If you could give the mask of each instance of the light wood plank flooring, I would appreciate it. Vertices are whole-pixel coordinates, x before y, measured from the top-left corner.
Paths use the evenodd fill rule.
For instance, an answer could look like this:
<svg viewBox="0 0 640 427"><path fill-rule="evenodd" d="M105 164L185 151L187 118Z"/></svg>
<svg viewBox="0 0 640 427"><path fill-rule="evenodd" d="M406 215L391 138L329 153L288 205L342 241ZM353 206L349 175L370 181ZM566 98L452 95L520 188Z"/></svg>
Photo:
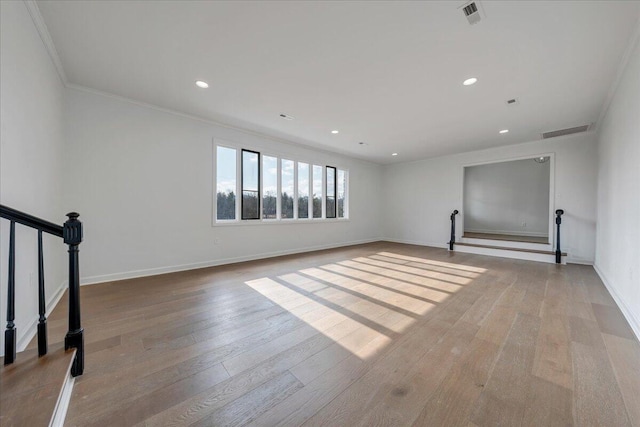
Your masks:
<svg viewBox="0 0 640 427"><path fill-rule="evenodd" d="M382 242L339 249L84 287L82 293L86 348L85 374L77 379L67 418L67 426L244 426L412 426L568 426L640 426L640 346L613 300L590 266L562 266L444 251L438 249ZM50 317L50 336L64 336L66 307L62 303Z"/></svg>

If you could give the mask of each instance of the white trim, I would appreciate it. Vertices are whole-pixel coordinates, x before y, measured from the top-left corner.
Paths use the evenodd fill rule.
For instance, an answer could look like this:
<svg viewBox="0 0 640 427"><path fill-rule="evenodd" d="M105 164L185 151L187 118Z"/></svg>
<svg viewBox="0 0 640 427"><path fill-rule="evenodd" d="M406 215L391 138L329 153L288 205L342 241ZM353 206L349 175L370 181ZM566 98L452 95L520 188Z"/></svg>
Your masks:
<svg viewBox="0 0 640 427"><path fill-rule="evenodd" d="M498 159L486 160L481 162L465 163L461 165L462 169L462 182L460 206L461 206L460 217L460 230L456 230L456 240L460 239L466 230L464 226L464 218L465 208L464 204L465 196L464 192L465 184L465 169L468 167L508 162L513 161L532 159L539 157L549 157L550 166L549 185L549 202L548 225L548 230L547 237L550 245L555 245L555 236L554 232L555 218L555 212L557 208L555 205L555 152L544 152L542 153L525 155ZM539 236L539 234L530 234L520 233L524 235ZM498 233L508 234L511 232L499 232ZM490 232L488 230L480 232Z"/></svg>
<svg viewBox="0 0 640 427"><path fill-rule="evenodd" d="M332 151L321 146L315 145L312 141L298 142L287 140L274 136L217 121L167 108L103 91L72 83L67 83L65 86L70 89L105 97L142 107L192 120L210 125L218 126L236 131L244 134L253 136L284 144L289 146L308 149L316 152L334 156L339 155L348 158L354 162L369 166L382 166L382 164L355 157L353 153L338 150Z"/></svg>
<svg viewBox="0 0 640 427"><path fill-rule="evenodd" d="M63 427L70 402L75 379L70 373L71 367L75 358L74 356L71 360L68 370L67 377L58 397L52 418L50 419L49 427Z"/></svg>
<svg viewBox="0 0 640 427"><path fill-rule="evenodd" d="M548 243L541 243L517 241L502 240L496 239L475 238L469 237L463 237L458 241L461 243L465 243L476 244L486 246L507 247L507 248L531 250L542 250L553 251L552 245Z"/></svg>
<svg viewBox="0 0 640 427"><path fill-rule="evenodd" d="M488 152L493 155L493 153L500 149L506 149L514 147L531 147L537 144L547 142L552 139L544 139L540 138L538 139L528 140L505 145L495 145L465 151L453 152L448 154L436 155L432 157L425 157L403 162L391 163L383 163L379 166L390 167L400 165L409 165L423 162L427 160L441 159L445 159L450 157L454 157L471 154L478 155ZM571 139L590 134L597 135L596 131L590 128L588 131L559 136L552 138L553 142L558 142ZM522 156L525 158L530 158L537 156L534 154ZM486 162L490 163L499 162L499 161L489 160Z"/></svg>
<svg viewBox="0 0 640 427"><path fill-rule="evenodd" d="M636 44L640 39L640 17L639 17L634 27L633 34L629 40L621 60L617 68L615 77L610 86L605 99L601 108L601 110L597 120L592 127L593 129L597 131L604 118L615 95L623 75L626 70L629 60Z"/></svg>
<svg viewBox="0 0 640 427"><path fill-rule="evenodd" d="M513 161L533 159L540 157L551 157L555 156L555 152L545 152L547 153L530 154L511 157L505 157L477 162L466 163L462 164L463 168L466 167L494 164L500 163L504 163Z"/></svg>
<svg viewBox="0 0 640 427"><path fill-rule="evenodd" d="M480 247L460 245L454 248L456 252L477 254L481 255L499 257L513 259L518 259L536 262L555 264L555 254L544 254L532 252L526 252L518 250L503 249L494 247ZM566 255L561 258L561 264L566 264L567 262Z"/></svg>
<svg viewBox="0 0 640 427"><path fill-rule="evenodd" d="M594 264L593 260L586 259L584 258L576 257L569 255L565 258L567 258L567 264L575 264L582 265L593 266Z"/></svg>
<svg viewBox="0 0 640 427"><path fill-rule="evenodd" d="M94 276L86 277L81 278L81 285L89 285L120 280L151 276L182 271L191 270L216 266L257 260L287 255L297 254L316 251L370 243L381 241L380 237L336 244L321 245L291 250L269 252L248 256L230 258L194 263L132 271Z"/></svg>
<svg viewBox="0 0 640 427"><path fill-rule="evenodd" d="M465 229L462 233L466 232L486 234L498 234L508 236L514 236L537 237L548 237L548 235L544 233L539 232L535 232L514 230L505 230L483 229Z"/></svg>
<svg viewBox="0 0 640 427"><path fill-rule="evenodd" d="M212 227L225 226L240 226L271 224L289 224L331 222L349 222L348 209L349 185L348 181L349 169L341 166L334 166L337 180L337 170L343 171L345 175L345 217L326 218L326 165L318 165L306 160L296 160L296 156L291 156L278 151L247 148L240 144L227 139L214 137L212 145L213 170L212 201ZM217 220L217 151L218 147L236 150L236 218L232 220ZM260 219L245 220L241 219L242 175L242 150L260 153L260 215ZM263 219L264 175L264 156L277 158L277 171L276 218L270 219ZM294 206L294 218L282 218L282 164L284 160L293 162ZM297 208L298 200L298 169L300 162L309 166L309 218L299 218ZM313 166L322 167L322 217L313 218Z"/></svg>
<svg viewBox="0 0 640 427"><path fill-rule="evenodd" d="M16 345L17 347L17 352L21 352L25 350L27 346L35 336L37 333L38 315L35 315L32 322L30 324L25 330L25 332L20 339L19 338ZM67 282L65 279L54 293L47 303L46 308L46 313L51 313L58 303L62 297L67 287Z"/></svg>
<svg viewBox="0 0 640 427"><path fill-rule="evenodd" d="M628 307L607 278L604 273L597 265L598 264L593 264L594 269L609 292L618 306L622 313L625 318L631 327L637 339L640 340L640 321Z"/></svg>
<svg viewBox="0 0 640 427"><path fill-rule="evenodd" d="M60 79L63 85L67 88L68 81L58 53L41 13L36 1L34 0L22 0L28 11L40 37L50 57Z"/></svg>
<svg viewBox="0 0 640 427"><path fill-rule="evenodd" d="M285 218L283 219L270 219L248 220L220 220L213 224L213 227L247 226L278 225L297 225L312 224L335 223L343 223L350 222L350 218L336 218L338 219L330 218L329 219L323 218Z"/></svg>
<svg viewBox="0 0 640 427"><path fill-rule="evenodd" d="M384 238L380 240L382 241L395 243L406 244L436 248L443 249L448 249L448 243L427 242L415 240L407 239Z"/></svg>

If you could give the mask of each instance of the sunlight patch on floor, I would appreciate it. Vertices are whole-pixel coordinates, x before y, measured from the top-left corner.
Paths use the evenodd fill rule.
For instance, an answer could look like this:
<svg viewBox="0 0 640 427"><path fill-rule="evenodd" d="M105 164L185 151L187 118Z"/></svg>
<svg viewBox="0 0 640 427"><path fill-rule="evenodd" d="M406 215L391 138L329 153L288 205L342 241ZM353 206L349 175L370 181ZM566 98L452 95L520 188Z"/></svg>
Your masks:
<svg viewBox="0 0 640 427"><path fill-rule="evenodd" d="M477 267L469 266L461 264L444 262L409 256L387 252L380 252L377 254L381 255L403 260L421 263L440 267L444 267L456 270L479 273L485 273L488 269Z"/></svg>
<svg viewBox="0 0 640 427"><path fill-rule="evenodd" d="M330 284L335 289L339 288L352 295L356 294L360 298L364 298L373 304L386 306L390 305L401 311L408 311L417 315L421 315L425 313L425 306L430 307L434 304L429 304L414 298L383 288L373 286L362 281L336 274L316 268L301 270L302 273L324 281Z"/></svg>
<svg viewBox="0 0 640 427"><path fill-rule="evenodd" d="M352 260L338 262L339 265L349 267L385 278L398 280L423 287L427 287L437 291L450 294L458 291L462 286L461 284L448 282L443 279L426 278L412 274L390 269L364 262L357 258Z"/></svg>
<svg viewBox="0 0 640 427"><path fill-rule="evenodd" d="M425 277L424 278L447 282L457 285L466 285L474 278L462 277L456 274L437 272L395 263L391 263L369 258L360 257L354 259L355 261L387 269L391 272L407 273L418 277L415 278Z"/></svg>
<svg viewBox="0 0 640 427"><path fill-rule="evenodd" d="M352 277L373 285L388 288L395 292L401 293L425 301L433 303L438 303L446 299L451 293L441 291L400 280L371 274L358 269L336 264L322 266L321 268L329 270L345 276Z"/></svg>
<svg viewBox="0 0 640 427"><path fill-rule="evenodd" d="M374 257L359 257L272 277L266 277L245 282L250 287L350 352L364 360L378 353L435 307L481 274L485 269L467 270L476 268L466 266L462 269L451 268L452 264L383 252ZM438 271L405 265L416 260L437 264ZM391 261L384 261L385 257Z"/></svg>

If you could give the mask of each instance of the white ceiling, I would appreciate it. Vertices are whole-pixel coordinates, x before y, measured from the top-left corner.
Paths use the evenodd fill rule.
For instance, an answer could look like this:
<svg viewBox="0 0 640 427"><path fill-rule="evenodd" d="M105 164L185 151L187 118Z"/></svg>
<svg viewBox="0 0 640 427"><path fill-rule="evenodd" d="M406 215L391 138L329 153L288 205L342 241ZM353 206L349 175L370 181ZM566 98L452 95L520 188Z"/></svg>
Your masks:
<svg viewBox="0 0 640 427"><path fill-rule="evenodd" d="M87 87L304 144L348 154L379 163L390 163L540 139L540 132L597 122L640 13L640 3L627 1L533 2L482 1L485 18L471 27L459 8L463 2L320 2L50 1L37 2L59 55L69 83ZM211 84L208 90L198 89L193 82L199 78ZM464 87L461 81L472 76L480 80L474 86ZM293 122L280 119L280 112L296 117ZM520 104L508 107L505 100L516 97ZM504 136L497 133L506 127L511 131Z"/></svg>

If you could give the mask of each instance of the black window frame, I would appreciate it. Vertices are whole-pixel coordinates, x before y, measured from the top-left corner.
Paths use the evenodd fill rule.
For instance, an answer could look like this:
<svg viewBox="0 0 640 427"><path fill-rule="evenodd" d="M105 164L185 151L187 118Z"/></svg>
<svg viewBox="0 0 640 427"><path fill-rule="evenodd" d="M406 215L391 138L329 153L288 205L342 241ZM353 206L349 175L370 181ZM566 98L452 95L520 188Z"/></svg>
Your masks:
<svg viewBox="0 0 640 427"><path fill-rule="evenodd" d="M329 166L325 166L325 218L330 219L337 219L337 167ZM329 186L328 175L329 169L333 169L333 195L331 198L329 195ZM333 208L332 215L330 215L329 206L329 199L333 199Z"/></svg>
<svg viewBox="0 0 640 427"><path fill-rule="evenodd" d="M253 150L241 149L241 216L240 214L241 220L260 220L262 215L261 206L261 199L262 195L261 188L261 153ZM244 170L245 166L244 161L244 152L255 154L257 154L258 158L257 162L258 172L257 176L258 180L257 185L257 217L245 217L244 204L244 194L245 190L244 185ZM255 190L247 190L246 191L252 192Z"/></svg>

